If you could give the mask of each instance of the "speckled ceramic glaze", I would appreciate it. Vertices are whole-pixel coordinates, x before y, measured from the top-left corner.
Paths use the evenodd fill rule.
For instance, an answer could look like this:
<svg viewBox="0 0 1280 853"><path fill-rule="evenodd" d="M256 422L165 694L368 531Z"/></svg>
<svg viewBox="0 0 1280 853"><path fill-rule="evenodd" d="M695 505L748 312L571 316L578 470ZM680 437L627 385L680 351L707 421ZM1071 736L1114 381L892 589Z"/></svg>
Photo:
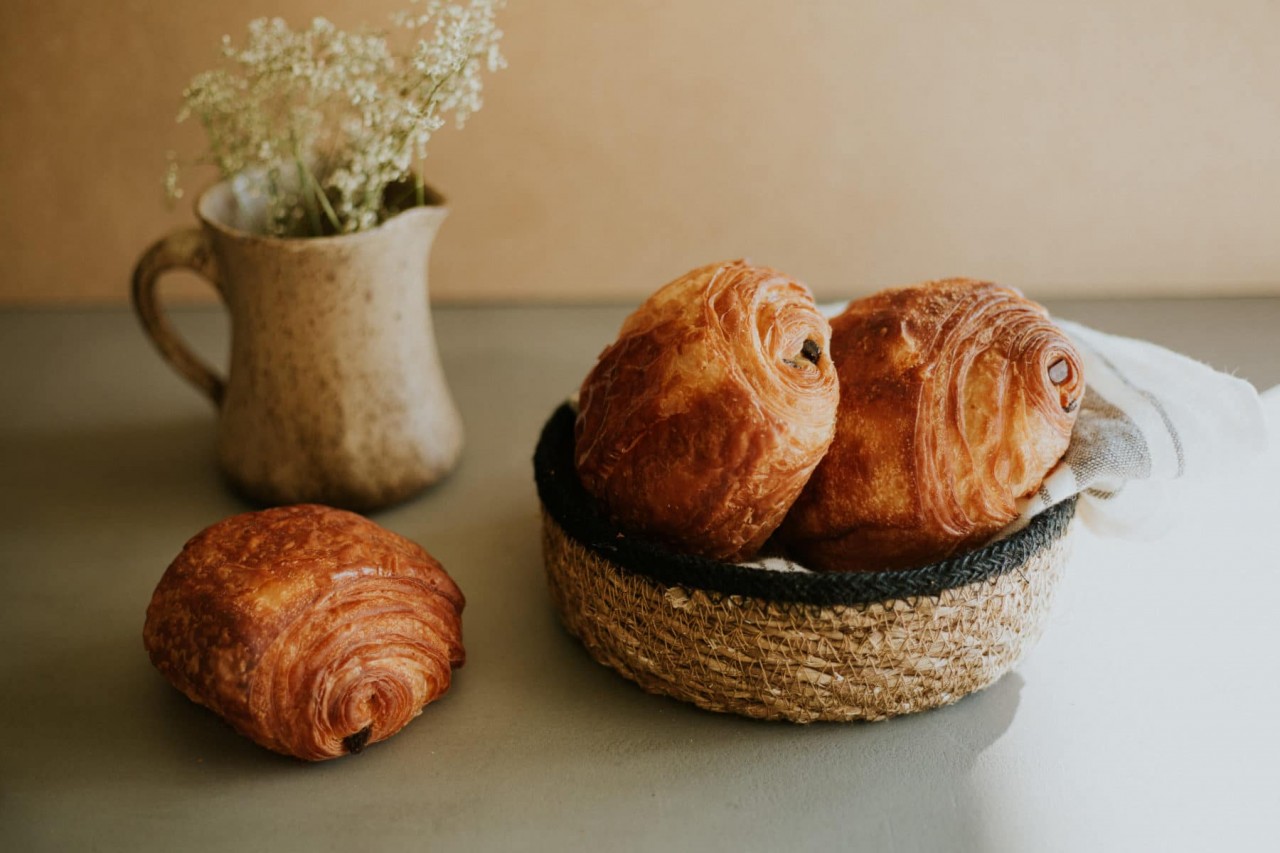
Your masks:
<svg viewBox="0 0 1280 853"><path fill-rule="evenodd" d="M442 373L431 324L427 284L428 250L447 211L439 195L365 233L322 238L277 239L253 234L255 212L242 205L228 183L208 190L196 205L202 228L179 231L158 242L142 257L134 274L134 305L144 326L168 362L213 400L221 417L216 452L221 469L237 489L256 501L271 504L314 502L366 510L400 501L443 477L456 463L462 444L461 422ZM157 308L154 282L166 268L190 267L213 282L230 311L232 335L230 366L225 382L182 344Z"/></svg>

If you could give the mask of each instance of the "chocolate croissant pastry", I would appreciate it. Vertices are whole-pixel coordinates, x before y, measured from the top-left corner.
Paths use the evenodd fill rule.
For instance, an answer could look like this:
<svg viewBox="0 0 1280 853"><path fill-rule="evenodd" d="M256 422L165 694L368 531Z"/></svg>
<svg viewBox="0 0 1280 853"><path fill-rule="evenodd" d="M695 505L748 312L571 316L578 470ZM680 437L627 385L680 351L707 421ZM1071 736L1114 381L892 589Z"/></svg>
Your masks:
<svg viewBox="0 0 1280 853"><path fill-rule="evenodd" d="M1045 310L1016 291L967 279L952 279L886 291L853 303L832 321L832 354L842 387L835 440L784 523L779 536L802 563L818 570L875 570L920 566L984 542L1016 517L1015 500L1034 491L1065 452L1084 390L1080 357L1069 339L1051 322Z"/></svg>
<svg viewBox="0 0 1280 853"><path fill-rule="evenodd" d="M606 349L583 383L575 429L577 472L585 488L625 530L635 531L687 553L734 561L753 555L776 528L832 440L839 382L827 351L830 328L806 287L777 271L736 261L700 267L660 289L626 320L616 342Z"/></svg>
<svg viewBox="0 0 1280 853"><path fill-rule="evenodd" d="M190 540L162 577L147 611L143 640L153 663L168 680L192 700L215 711L241 733L268 749L309 760L322 760L354 752L393 735L450 687L452 669L464 663L460 616L465 598L440 564L421 547L357 515L316 505L298 505L233 516L209 527Z"/></svg>

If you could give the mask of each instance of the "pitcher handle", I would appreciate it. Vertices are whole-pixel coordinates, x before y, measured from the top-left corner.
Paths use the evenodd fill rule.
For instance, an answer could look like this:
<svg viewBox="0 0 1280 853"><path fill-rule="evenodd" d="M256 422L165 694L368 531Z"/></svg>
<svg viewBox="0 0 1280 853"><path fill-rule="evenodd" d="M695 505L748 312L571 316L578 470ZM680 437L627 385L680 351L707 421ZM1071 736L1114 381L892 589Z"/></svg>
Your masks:
<svg viewBox="0 0 1280 853"><path fill-rule="evenodd" d="M193 353L177 334L160 308L155 287L161 275L169 270L183 268L192 270L206 279L222 294L216 262L207 235L200 228L187 228L176 231L157 241L140 258L133 272L132 283L132 304L141 324L164 359L180 374L206 395L219 408L225 393L226 382L203 360Z"/></svg>

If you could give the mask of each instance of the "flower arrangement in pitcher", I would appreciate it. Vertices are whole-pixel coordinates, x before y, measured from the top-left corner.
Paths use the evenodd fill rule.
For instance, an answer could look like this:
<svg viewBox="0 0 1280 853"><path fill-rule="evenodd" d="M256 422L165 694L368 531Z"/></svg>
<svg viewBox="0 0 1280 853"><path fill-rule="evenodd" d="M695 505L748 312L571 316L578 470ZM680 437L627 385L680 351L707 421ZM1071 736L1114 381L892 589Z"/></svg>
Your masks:
<svg viewBox="0 0 1280 853"><path fill-rule="evenodd" d="M197 117L207 133L208 150L193 163L216 166L223 179L234 179L237 192L262 198L263 231L279 237L325 236L371 229L402 210L427 203L427 189L413 166L425 158L430 137L452 116L459 128L482 106L483 72L505 68L496 16L505 0L471 0L464 6L437 0L410 0L416 7L392 15L393 29L346 32L324 18L316 18L307 29L293 30L280 18L251 22L246 45L236 46L228 35L222 40L225 66L198 74L185 90L178 122ZM179 174L183 165L172 152L164 184L170 200L182 197Z"/></svg>

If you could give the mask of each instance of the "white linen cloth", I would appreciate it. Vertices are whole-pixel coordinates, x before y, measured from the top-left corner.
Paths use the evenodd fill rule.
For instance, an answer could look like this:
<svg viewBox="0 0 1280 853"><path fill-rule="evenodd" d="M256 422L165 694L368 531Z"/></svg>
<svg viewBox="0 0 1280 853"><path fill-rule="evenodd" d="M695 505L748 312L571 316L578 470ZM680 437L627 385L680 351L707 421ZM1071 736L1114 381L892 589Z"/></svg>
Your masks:
<svg viewBox="0 0 1280 853"><path fill-rule="evenodd" d="M1072 322L1057 320L1082 355L1086 394L1066 454L1035 494L1019 502L1020 518L1001 535L1009 534L1046 509L1076 494L1081 495L1077 510L1085 524L1098 535L1148 536L1160 532L1179 519L1180 495L1200 481L1232 476L1266 450L1268 439L1266 420L1258 394L1251 384L1152 343L1106 334Z"/></svg>

